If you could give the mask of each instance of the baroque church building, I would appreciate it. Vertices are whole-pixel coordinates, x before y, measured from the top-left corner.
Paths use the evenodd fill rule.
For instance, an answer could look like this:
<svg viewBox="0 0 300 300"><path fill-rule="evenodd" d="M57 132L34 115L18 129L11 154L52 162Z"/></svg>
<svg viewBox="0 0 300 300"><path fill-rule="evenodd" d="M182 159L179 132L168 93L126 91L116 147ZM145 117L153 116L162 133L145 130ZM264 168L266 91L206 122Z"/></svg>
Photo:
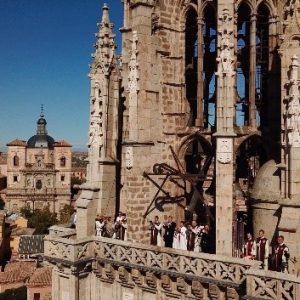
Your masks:
<svg viewBox="0 0 300 300"><path fill-rule="evenodd" d="M63 140L55 141L47 132L46 127L47 123L42 112L37 122L37 130L36 135L32 136L27 142L22 140L17 139L12 141L7 144L7 188L5 204L7 211L19 212L22 207L28 207L34 210L49 206L50 211L58 213L66 204L70 204L71 192L71 145L67 142Z"/></svg>
<svg viewBox="0 0 300 300"><path fill-rule="evenodd" d="M108 6L104 5L89 76L91 81L88 167L86 183L81 186L81 193L77 203L77 215L76 230L56 229L45 240L45 258L54 265L52 299L128 299L219 299L300 299L300 203L300 114L299 91L300 29L300 0L123 0L122 57L116 55L113 27L109 19ZM156 215L164 222L170 214L176 220L196 220L213 228L215 243L214 255L149 246L149 223ZM246 231L252 231L256 238L260 229L264 229L266 237L274 244L278 235L283 235L290 250L289 275L263 270L259 262L239 258ZM128 224L128 242L95 236L95 218L97 214L114 217L117 211L126 212Z"/></svg>

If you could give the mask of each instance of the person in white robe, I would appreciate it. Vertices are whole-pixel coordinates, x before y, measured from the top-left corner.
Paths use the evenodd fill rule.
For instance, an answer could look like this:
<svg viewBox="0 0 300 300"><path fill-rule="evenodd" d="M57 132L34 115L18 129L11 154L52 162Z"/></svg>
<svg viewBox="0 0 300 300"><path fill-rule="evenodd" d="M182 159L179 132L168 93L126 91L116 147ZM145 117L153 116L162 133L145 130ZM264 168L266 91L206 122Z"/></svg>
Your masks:
<svg viewBox="0 0 300 300"><path fill-rule="evenodd" d="M183 221L181 221L179 227L177 238L177 249L183 250L187 250L187 228L185 226Z"/></svg>
<svg viewBox="0 0 300 300"><path fill-rule="evenodd" d="M98 216L97 217L95 222L96 232L96 236L103 236L103 234L105 223L104 219Z"/></svg>

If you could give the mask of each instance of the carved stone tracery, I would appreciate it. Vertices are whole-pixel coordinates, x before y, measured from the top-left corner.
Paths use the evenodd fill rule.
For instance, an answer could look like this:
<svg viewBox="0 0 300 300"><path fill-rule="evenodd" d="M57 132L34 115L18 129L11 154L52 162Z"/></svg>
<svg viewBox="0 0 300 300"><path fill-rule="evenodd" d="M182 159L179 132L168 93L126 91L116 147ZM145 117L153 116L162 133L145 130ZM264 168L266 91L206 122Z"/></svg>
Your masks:
<svg viewBox="0 0 300 300"><path fill-rule="evenodd" d="M139 88L138 84L139 78L139 68L137 58L138 52L137 48L138 38L137 32L133 30L132 37L132 44L130 60L128 66L129 71L128 74L128 84L127 88L128 96L129 120L128 125L129 136L129 140L133 141L137 141L138 123L138 94Z"/></svg>
<svg viewBox="0 0 300 300"><path fill-rule="evenodd" d="M299 63L298 58L296 55L292 57L292 62L289 75L288 91L288 95L286 98L287 102L287 111L286 115L287 119L288 141L288 145L296 147L300 147L300 109L299 94L298 73Z"/></svg>

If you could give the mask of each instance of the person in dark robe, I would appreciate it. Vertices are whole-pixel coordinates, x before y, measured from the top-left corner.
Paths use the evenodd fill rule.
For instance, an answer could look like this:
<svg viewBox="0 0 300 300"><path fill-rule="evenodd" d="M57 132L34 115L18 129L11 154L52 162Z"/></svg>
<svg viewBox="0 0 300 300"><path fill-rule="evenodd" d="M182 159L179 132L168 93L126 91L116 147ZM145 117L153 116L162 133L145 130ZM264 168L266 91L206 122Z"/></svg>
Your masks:
<svg viewBox="0 0 300 300"><path fill-rule="evenodd" d="M119 214L116 219L114 224L114 228L115 234L114 232L113 238L120 239L122 239L122 229L123 231L122 226L122 221L124 217L122 212L119 212Z"/></svg>
<svg viewBox="0 0 300 300"><path fill-rule="evenodd" d="M112 238L114 236L115 232L115 227L111 217L107 217L106 226L106 231L104 232L104 236L107 237Z"/></svg>
<svg viewBox="0 0 300 300"><path fill-rule="evenodd" d="M198 236L200 229L201 231L200 227L197 226L197 223L194 219L191 224L188 225L187 238L187 250L190 251L195 251L199 252L199 241Z"/></svg>
<svg viewBox="0 0 300 300"><path fill-rule="evenodd" d="M119 236L120 240L128 241L127 240L127 229L128 225L127 224L127 218L125 213L124 212L122 216L123 218L121 220L120 225L119 232L120 230Z"/></svg>
<svg viewBox="0 0 300 300"><path fill-rule="evenodd" d="M261 261L263 267L266 271L268 268L269 248L269 243L268 239L264 236L264 230L261 229L259 232L259 236L256 240L256 255L255 259Z"/></svg>
<svg viewBox="0 0 300 300"><path fill-rule="evenodd" d="M272 269L273 270L279 272L288 273L288 261L290 256L289 249L284 242L284 237L281 235L277 237L277 242L273 250Z"/></svg>
<svg viewBox="0 0 300 300"><path fill-rule="evenodd" d="M173 243L174 233L176 228L176 224L173 220L172 216L169 216L168 219L168 221L163 225L164 231L163 239L164 237L165 247L173 248L172 247Z"/></svg>
<svg viewBox="0 0 300 300"><path fill-rule="evenodd" d="M162 235L162 225L159 221L159 217L157 216L155 216L154 221L150 221L150 227L149 225L150 233L150 244L153 245L158 246L162 246L162 241L161 243Z"/></svg>
<svg viewBox="0 0 300 300"><path fill-rule="evenodd" d="M208 224L206 224L202 230L201 241L201 249L203 253L212 253L212 244L211 246L212 241L210 229Z"/></svg>
<svg viewBox="0 0 300 300"><path fill-rule="evenodd" d="M243 258L248 259L253 259L255 257L256 251L256 243L251 233L247 233L245 242L243 248Z"/></svg>

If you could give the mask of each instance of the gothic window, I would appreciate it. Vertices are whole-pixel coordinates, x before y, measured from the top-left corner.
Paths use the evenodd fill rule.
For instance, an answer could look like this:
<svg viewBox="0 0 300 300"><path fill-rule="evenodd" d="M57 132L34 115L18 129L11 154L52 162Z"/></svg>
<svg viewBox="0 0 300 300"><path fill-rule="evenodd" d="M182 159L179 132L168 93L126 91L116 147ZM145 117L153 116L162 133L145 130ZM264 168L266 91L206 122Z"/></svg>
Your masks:
<svg viewBox="0 0 300 300"><path fill-rule="evenodd" d="M207 5L204 11L203 22L203 60L203 83L199 82L199 84L203 84L203 96L202 96L198 97L198 102L203 97L203 125L205 128L214 127L215 125L215 113L216 93L215 82L216 60L216 54L217 56L216 47L216 14L214 9L211 5Z"/></svg>
<svg viewBox="0 0 300 300"><path fill-rule="evenodd" d="M237 71L236 104L236 124L239 126L250 125L249 122L250 115L249 114L249 102L256 100L249 98L256 96L251 94L250 85L251 78L250 65L251 60L250 55L250 40L251 18L251 11L248 5L243 2L238 8L237 31ZM251 83L254 84L254 81Z"/></svg>
<svg viewBox="0 0 300 300"><path fill-rule="evenodd" d="M257 15L256 38L256 105L258 112L258 123L266 127L267 107L267 101L268 93L267 86L268 88L267 80L268 82L269 51L269 21L270 13L268 7L263 3L259 5L257 11Z"/></svg>
<svg viewBox="0 0 300 300"><path fill-rule="evenodd" d="M186 93L186 97L190 105L190 118L188 124L190 126L198 126L206 128L213 127L215 124L215 82L216 60L216 14L212 5L207 4L201 17L201 22L199 22L199 17L196 12L192 7L187 11L186 18L185 43L185 71Z"/></svg>
<svg viewBox="0 0 300 300"><path fill-rule="evenodd" d="M66 159L64 156L60 158L60 167L65 167L66 165Z"/></svg>
<svg viewBox="0 0 300 300"><path fill-rule="evenodd" d="M16 154L13 158L13 166L19 166L19 158Z"/></svg>
<svg viewBox="0 0 300 300"><path fill-rule="evenodd" d="M198 35L197 16L197 12L192 8L188 10L186 17L186 22L185 45L185 68L186 90L186 97L190 105L190 113L189 126L194 126L197 116L197 92L198 70L198 48L197 50L198 43Z"/></svg>

